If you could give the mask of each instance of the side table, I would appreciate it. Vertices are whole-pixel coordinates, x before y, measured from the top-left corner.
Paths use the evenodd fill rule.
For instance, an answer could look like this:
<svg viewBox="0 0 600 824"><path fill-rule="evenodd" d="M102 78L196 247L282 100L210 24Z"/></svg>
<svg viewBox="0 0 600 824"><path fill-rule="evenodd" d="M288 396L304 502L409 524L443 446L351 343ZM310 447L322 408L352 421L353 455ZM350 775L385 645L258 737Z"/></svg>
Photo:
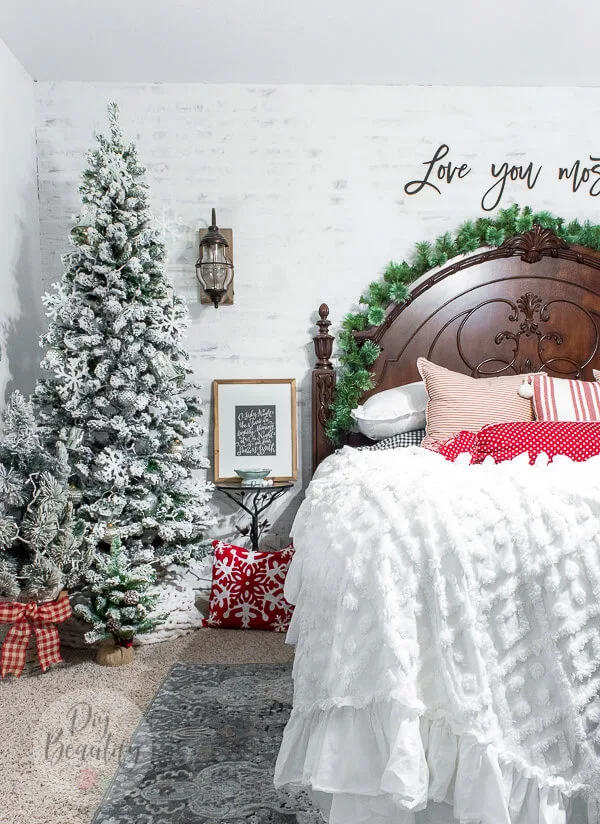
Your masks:
<svg viewBox="0 0 600 824"><path fill-rule="evenodd" d="M259 551L259 516L268 509L274 501L294 486L294 482L288 481L274 482L272 486L258 487L246 486L237 482L228 482L218 483L214 486L242 509L251 517L250 536L253 551Z"/></svg>

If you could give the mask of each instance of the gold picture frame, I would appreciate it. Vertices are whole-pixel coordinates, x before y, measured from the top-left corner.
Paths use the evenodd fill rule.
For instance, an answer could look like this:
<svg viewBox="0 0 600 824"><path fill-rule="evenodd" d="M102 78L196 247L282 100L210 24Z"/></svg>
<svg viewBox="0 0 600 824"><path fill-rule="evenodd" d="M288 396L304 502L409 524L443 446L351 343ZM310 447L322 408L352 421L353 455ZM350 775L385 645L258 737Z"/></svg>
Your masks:
<svg viewBox="0 0 600 824"><path fill-rule="evenodd" d="M273 470L267 477L275 481L296 481L298 476L297 440L296 379L230 379L213 381L214 459L213 467L215 484L240 480L233 470L238 469L267 468Z"/></svg>

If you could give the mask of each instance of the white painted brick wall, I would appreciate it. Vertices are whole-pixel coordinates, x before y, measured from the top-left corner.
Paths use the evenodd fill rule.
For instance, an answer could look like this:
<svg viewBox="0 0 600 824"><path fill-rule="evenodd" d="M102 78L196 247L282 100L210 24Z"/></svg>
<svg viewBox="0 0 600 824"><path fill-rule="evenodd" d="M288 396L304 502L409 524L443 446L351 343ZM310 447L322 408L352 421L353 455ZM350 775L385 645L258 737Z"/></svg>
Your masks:
<svg viewBox="0 0 600 824"><path fill-rule="evenodd" d="M0 408L3 408L6 397L16 387L27 393L32 390L38 373L39 357L38 338L44 321L40 296L40 232L38 207L34 107L34 84L32 79L5 44L0 39L0 224L1 228L0 255Z"/></svg>
<svg viewBox="0 0 600 824"><path fill-rule="evenodd" d="M43 272L46 285L59 276L72 216L79 209L78 184L94 129L105 128L105 104L112 99L120 104L124 129L138 144L140 156L147 167L155 212L169 223L169 269L177 291L189 299L193 321L188 342L197 379L203 383L207 404L213 378L296 377L299 389L300 463L304 485L310 474L310 369L313 359L310 337L319 303L328 301L334 322L339 321L390 259L402 259L418 240L432 239L466 219L481 215L480 199L491 183L490 163L533 163L544 167L536 188L529 193L522 182L509 184L502 205L518 202L600 222L600 200L557 180L557 167L600 152L600 90L415 87L249 87L234 85L37 83L37 109ZM219 225L233 228L235 253L235 305L217 310L199 304L194 272L198 228L208 224L211 206L217 207ZM409 198L403 192L404 183L418 176L436 147L443 142L449 144L453 161L474 167L468 178L443 187L441 196L430 190ZM282 503L274 536L284 538L300 498L299 492Z"/></svg>

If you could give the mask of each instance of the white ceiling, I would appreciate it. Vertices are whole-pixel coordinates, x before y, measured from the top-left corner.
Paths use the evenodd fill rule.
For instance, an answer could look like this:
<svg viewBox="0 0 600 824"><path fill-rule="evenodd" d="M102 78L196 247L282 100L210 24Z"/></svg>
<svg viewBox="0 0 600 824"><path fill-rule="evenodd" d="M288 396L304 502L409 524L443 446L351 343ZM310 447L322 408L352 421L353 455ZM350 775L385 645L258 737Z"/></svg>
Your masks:
<svg viewBox="0 0 600 824"><path fill-rule="evenodd" d="M0 0L0 36L36 80L283 83L332 84L552 85L600 85L600 58L598 48L600 3L596 0L378 0L135 0Z"/></svg>

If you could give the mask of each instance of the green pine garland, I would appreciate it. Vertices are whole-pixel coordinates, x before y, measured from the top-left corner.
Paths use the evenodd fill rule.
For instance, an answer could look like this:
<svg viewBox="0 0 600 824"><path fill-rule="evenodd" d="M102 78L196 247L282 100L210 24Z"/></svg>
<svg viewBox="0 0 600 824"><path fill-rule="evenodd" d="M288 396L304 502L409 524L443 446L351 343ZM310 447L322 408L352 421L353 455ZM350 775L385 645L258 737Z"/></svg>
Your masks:
<svg viewBox="0 0 600 824"><path fill-rule="evenodd" d="M600 250L600 226L587 221L580 223L577 219L569 222L546 211L535 212L528 206L521 208L516 204L499 212L496 218L485 217L463 223L454 234L446 233L432 243L426 242L416 243L412 264L405 261L400 263L390 262L384 271L382 279L371 283L359 302L367 307L362 311L345 315L338 341L340 367L335 398L326 427L327 436L334 443L338 443L343 433L353 426L351 412L358 404L363 394L374 386L374 378L370 368L379 355L380 347L371 341L366 341L360 347L352 336L352 331L362 331L381 324L391 303L401 303L409 294L409 285L431 269L442 266L450 259L460 255L471 253L484 246L498 247L509 237L528 231L536 224L551 230L570 245L577 245Z"/></svg>

